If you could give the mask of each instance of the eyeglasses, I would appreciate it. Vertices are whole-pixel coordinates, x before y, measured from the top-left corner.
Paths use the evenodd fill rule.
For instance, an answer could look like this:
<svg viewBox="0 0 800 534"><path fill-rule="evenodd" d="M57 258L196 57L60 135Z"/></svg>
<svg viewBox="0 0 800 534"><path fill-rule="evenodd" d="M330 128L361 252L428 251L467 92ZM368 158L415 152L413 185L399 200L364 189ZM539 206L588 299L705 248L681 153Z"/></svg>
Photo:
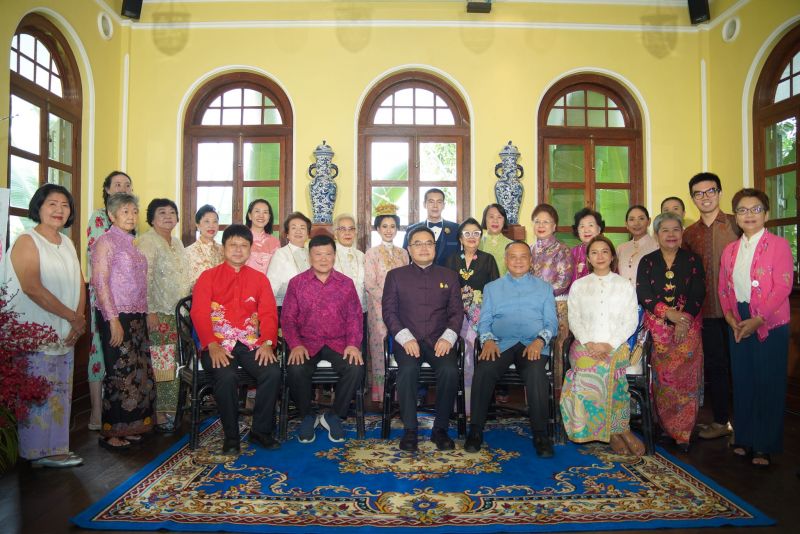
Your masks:
<svg viewBox="0 0 800 534"><path fill-rule="evenodd" d="M482 231L478 230L474 231L462 231L461 233L462 237L467 238L477 238L481 237L482 233Z"/></svg>
<svg viewBox="0 0 800 534"><path fill-rule="evenodd" d="M749 213L754 214L759 214L766 211L764 205L757 205L750 208L744 207L740 207L736 208L735 212L739 215L745 215Z"/></svg>
<svg viewBox="0 0 800 534"><path fill-rule="evenodd" d="M716 196L719 192L719 188L713 187L709 189L704 191L696 191L692 192L692 197L697 200L699 200L705 197L712 198Z"/></svg>
<svg viewBox="0 0 800 534"><path fill-rule="evenodd" d="M431 248L435 246L435 242L433 241L427 241L421 242L417 241L417 242L410 243L409 246L417 248L421 247L430 248Z"/></svg>
<svg viewBox="0 0 800 534"><path fill-rule="evenodd" d="M348 227L343 226L339 226L336 230L338 231L345 232L352 232L356 230L356 228L352 226L346 226Z"/></svg>

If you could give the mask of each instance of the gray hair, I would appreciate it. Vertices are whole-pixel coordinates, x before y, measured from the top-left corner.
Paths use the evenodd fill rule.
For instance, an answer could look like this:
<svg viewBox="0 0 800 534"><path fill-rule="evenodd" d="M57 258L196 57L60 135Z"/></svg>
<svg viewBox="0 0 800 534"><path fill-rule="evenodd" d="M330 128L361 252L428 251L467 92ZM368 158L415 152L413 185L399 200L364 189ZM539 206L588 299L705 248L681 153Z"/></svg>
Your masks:
<svg viewBox="0 0 800 534"><path fill-rule="evenodd" d="M677 221L683 230L683 221L681 217L677 214L673 212L665 212L656 216L653 223L654 233L657 234L663 222L668 221Z"/></svg>
<svg viewBox="0 0 800 534"><path fill-rule="evenodd" d="M106 213L115 215L120 208L125 205L132 204L138 208L139 202L138 197L132 194L120 192L109 196L106 202Z"/></svg>
<svg viewBox="0 0 800 534"><path fill-rule="evenodd" d="M354 226L357 226L357 222L355 216L349 213L341 213L334 218L333 225L333 229L336 230L342 220L349 219L353 221Z"/></svg>

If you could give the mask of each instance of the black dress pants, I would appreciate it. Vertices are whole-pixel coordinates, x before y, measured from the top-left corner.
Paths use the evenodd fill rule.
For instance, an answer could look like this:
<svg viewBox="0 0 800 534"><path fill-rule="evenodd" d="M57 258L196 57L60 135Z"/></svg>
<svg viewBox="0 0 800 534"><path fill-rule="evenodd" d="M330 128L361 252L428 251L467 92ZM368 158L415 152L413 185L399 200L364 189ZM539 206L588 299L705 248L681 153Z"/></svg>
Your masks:
<svg viewBox="0 0 800 534"><path fill-rule="evenodd" d="M312 376L320 359L331 363L334 371L339 375L339 380L336 385L333 412L342 419L346 419L351 401L359 385L363 379L364 365L350 364L343 355L324 345L320 351L302 364L287 364L287 380L292 398L301 418L311 414L312 394Z"/></svg>
<svg viewBox="0 0 800 534"><path fill-rule="evenodd" d="M535 434L543 434L547 431L549 383L546 372L546 366L550 356L542 355L539 360L530 360L522 355L526 347L522 343L518 343L501 353L499 358L493 361L487 360L478 360L473 376L471 398L471 424L475 425L482 430L486 421L496 382L503 376L512 363L516 365L516 371L521 377L525 383L531 428Z"/></svg>
<svg viewBox="0 0 800 534"><path fill-rule="evenodd" d="M450 417L458 390L458 383L457 346L453 347L448 354L441 357L436 357L433 346L425 342L418 342L420 350L420 357L416 358L407 354L400 343L394 341L394 352L398 367L397 388L401 419L405 430L417 430L417 391L419 384L419 375L420 367L423 361L428 363L434 371L436 378L436 395L434 428L448 430Z"/></svg>
<svg viewBox="0 0 800 534"><path fill-rule="evenodd" d="M730 358L728 342L728 329L727 324L723 318L703 318L702 340L704 359L704 371L709 387L706 391L705 399L710 398L714 422L724 424L728 422L730 417L731 387L730 382Z"/></svg>
<svg viewBox="0 0 800 534"><path fill-rule="evenodd" d="M251 350L238 341L231 352L233 358L227 366L214 369L208 351L204 351L201 356L203 369L210 372L213 380L214 394L226 439L239 439L238 420L238 393L239 385L236 367L240 367L257 380L252 429L261 434L272 434L274 423L274 409L280 388L281 370L278 362L261 365L255 359L256 349Z"/></svg>

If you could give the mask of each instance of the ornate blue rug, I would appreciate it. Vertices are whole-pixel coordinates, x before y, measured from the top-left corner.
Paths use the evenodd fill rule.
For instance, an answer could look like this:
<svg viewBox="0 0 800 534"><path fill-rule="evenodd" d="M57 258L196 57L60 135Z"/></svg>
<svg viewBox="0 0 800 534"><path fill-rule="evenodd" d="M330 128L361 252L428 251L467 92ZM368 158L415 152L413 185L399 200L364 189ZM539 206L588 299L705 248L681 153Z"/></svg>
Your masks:
<svg viewBox="0 0 800 534"><path fill-rule="evenodd" d="M656 455L635 460L615 455L605 445L557 445L555 459L538 460L533 449L530 432L522 420L507 420L487 427L484 448L477 454L465 453L459 441L455 451L440 452L422 435L418 454L397 450L398 429L393 431L394 441L379 440L379 417L367 418L367 440L357 440L351 427L346 443L332 444L320 428L315 442L305 445L292 438L277 451L266 451L244 440L241 454L235 461L215 454L221 447L222 433L218 419L206 423L197 452L189 450L187 436L108 495L72 519L77 526L88 529L321 533L332 527L338 531L389 528L400 534L421 527L433 532L530 532L771 525L774 521L660 449ZM246 437L247 427L242 423L242 436ZM431 419L420 416L430 426Z"/></svg>

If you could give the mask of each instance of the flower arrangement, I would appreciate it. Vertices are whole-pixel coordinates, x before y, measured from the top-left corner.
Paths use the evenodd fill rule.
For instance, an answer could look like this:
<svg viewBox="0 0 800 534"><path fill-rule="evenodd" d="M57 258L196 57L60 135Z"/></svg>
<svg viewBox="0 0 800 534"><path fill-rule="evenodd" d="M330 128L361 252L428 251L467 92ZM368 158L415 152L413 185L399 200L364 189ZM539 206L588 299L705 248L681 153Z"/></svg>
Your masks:
<svg viewBox="0 0 800 534"><path fill-rule="evenodd" d="M26 419L31 404L40 404L46 400L51 390L51 384L43 377L32 377L28 375L28 365L24 355L38 350L42 345L57 342L58 336L51 327L29 322L19 322L19 315L8 306L14 295L9 296L6 287L3 283L0 287L0 474L16 462L18 446L17 421Z"/></svg>

